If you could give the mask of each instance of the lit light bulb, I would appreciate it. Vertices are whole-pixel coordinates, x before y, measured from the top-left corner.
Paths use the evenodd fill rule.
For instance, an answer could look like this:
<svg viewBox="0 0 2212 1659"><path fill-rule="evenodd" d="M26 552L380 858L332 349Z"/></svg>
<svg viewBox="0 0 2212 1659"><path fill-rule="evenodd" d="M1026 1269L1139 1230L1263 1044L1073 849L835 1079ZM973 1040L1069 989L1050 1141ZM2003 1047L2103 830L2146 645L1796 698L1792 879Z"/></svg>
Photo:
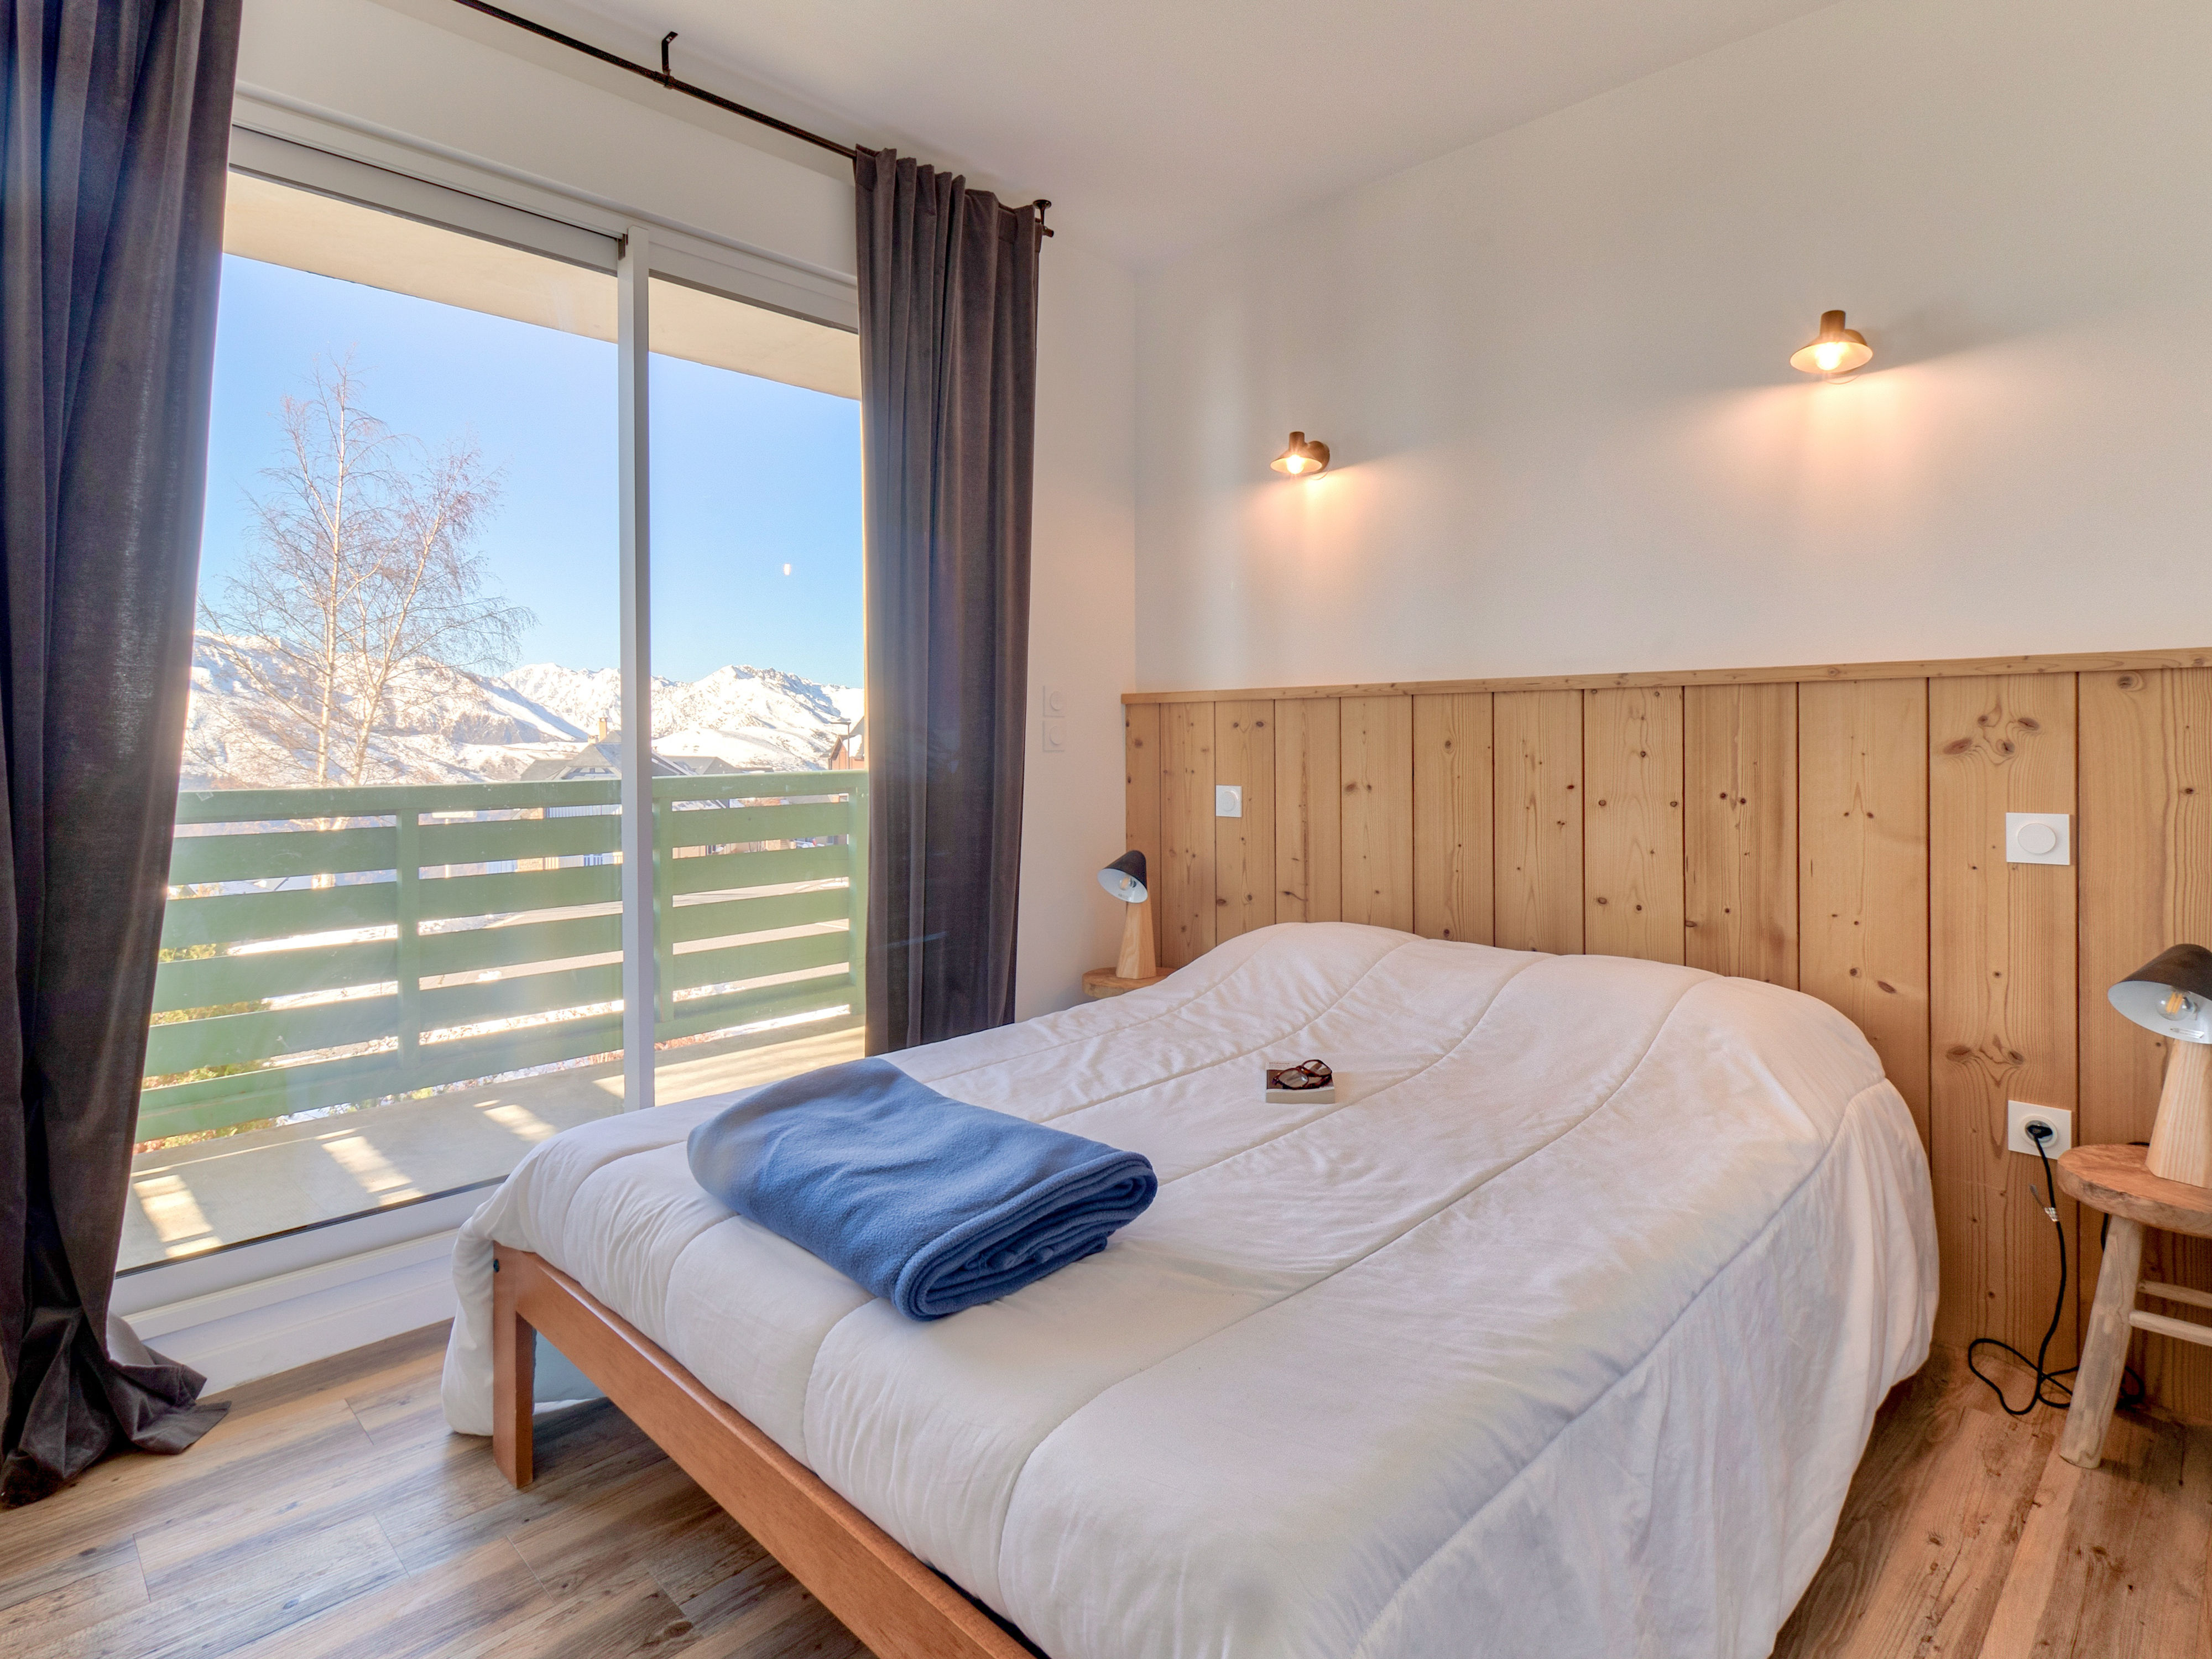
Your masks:
<svg viewBox="0 0 2212 1659"><path fill-rule="evenodd" d="M1832 376L1854 370L1869 362L1873 355L1862 333L1844 326L1844 312L1833 309L1824 313L1814 338L1791 356L1791 366L1805 373Z"/></svg>
<svg viewBox="0 0 2212 1659"><path fill-rule="evenodd" d="M1291 434L1285 451L1269 464L1274 470L1293 477L1325 470L1329 461L1328 446L1317 441L1307 441L1304 432L1293 430Z"/></svg>

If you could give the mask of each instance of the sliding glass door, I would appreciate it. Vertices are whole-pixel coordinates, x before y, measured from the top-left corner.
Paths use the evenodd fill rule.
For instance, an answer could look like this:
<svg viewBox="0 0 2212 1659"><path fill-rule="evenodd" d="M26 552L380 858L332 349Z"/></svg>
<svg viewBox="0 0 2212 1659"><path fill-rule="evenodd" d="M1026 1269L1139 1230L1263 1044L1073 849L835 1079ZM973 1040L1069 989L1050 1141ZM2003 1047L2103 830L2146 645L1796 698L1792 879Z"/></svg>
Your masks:
<svg viewBox="0 0 2212 1659"><path fill-rule="evenodd" d="M849 332L658 281L651 419L631 429L616 389L626 329L611 240L571 234L558 258L510 238L245 173L232 175L198 631L172 879L121 1267L136 1269L495 1182L532 1144L585 1119L647 1103L659 1068L677 1098L855 1053L855 787L859 672L857 353ZM653 581L630 584L635 644L653 637L651 738L630 743L623 695L624 457L669 528ZM626 889L657 926L651 962L624 963ZM623 867L625 799L657 856ZM624 1087L624 1030L653 1031ZM625 1002L643 965L652 1007Z"/></svg>
<svg viewBox="0 0 2212 1659"><path fill-rule="evenodd" d="M853 333L659 278L650 283L651 577L658 1035L653 1087L657 1102L696 1098L860 1053L860 942L866 890L859 356Z"/></svg>

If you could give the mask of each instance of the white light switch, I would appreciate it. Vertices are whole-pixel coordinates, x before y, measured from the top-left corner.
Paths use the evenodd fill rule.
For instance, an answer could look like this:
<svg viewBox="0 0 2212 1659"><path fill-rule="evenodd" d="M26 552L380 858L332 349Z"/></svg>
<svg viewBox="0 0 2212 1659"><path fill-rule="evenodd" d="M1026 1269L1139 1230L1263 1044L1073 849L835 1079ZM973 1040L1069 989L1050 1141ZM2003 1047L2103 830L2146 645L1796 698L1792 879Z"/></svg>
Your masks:
<svg viewBox="0 0 2212 1659"><path fill-rule="evenodd" d="M1048 718L1058 718L1067 713L1068 699L1064 690L1055 686L1047 685L1041 689L1042 714Z"/></svg>
<svg viewBox="0 0 2212 1659"><path fill-rule="evenodd" d="M2070 818L2069 814L2006 813L2006 855L2007 862L2070 865Z"/></svg>
<svg viewBox="0 0 2212 1659"><path fill-rule="evenodd" d="M1048 753L1066 752L1066 742L1064 719L1047 718L1042 723L1042 751Z"/></svg>
<svg viewBox="0 0 2212 1659"><path fill-rule="evenodd" d="M1216 817L1242 817L1242 786L1218 785L1216 788Z"/></svg>

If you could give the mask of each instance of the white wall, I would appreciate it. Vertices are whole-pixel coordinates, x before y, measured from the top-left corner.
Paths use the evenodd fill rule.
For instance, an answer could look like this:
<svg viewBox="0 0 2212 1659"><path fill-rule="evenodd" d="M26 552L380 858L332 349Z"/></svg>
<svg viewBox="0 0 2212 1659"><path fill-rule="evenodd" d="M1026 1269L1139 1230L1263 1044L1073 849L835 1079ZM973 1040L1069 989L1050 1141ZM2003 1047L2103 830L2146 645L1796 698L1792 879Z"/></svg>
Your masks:
<svg viewBox="0 0 2212 1659"><path fill-rule="evenodd" d="M453 30L370 0L248 0L240 72L240 88L330 112L849 280L854 267L852 190L842 161L766 134L757 145L732 134L751 130L672 100L664 107L589 82L587 59L571 76L560 50L512 37L452 6ZM1057 684L1070 696L1067 751L1040 756L1036 694L1030 700L1018 1006L1024 1016L1079 1000L1080 972L1111 959L1117 918L1091 873L1122 849L1121 692L1134 684L1133 475L1134 283L1127 275L1064 231L1045 245L1042 280L1033 585L1032 682Z"/></svg>
<svg viewBox="0 0 2212 1659"><path fill-rule="evenodd" d="M1134 281L1115 266L1055 245L1046 243L1041 305L1034 512L1029 730L1016 1011L1021 1018L1080 1001L1080 974L1115 960L1122 908L1097 885L1096 871L1123 852L1125 769L1121 691L1134 685ZM1068 693L1064 750L1042 753L1041 696L1047 686Z"/></svg>
<svg viewBox="0 0 2212 1659"><path fill-rule="evenodd" d="M1230 240L1142 279L1139 301L1139 684L1188 688L2148 647L2212 641L2203 559L2212 509L2212 11L2190 0L1848 0L1842 4ZM1813 384L1785 364L1826 307L1845 307L1877 349L1873 368L1847 386ZM1332 443L1337 463L1318 480L1287 482L1266 469L1293 426Z"/></svg>

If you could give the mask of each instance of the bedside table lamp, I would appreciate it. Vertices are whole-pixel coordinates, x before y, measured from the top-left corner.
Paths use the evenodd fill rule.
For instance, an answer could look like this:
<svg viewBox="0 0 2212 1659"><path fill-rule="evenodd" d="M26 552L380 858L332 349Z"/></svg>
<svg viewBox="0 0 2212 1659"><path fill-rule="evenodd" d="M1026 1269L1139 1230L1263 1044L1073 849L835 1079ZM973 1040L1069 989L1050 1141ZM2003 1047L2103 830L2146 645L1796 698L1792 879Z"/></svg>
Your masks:
<svg viewBox="0 0 2212 1659"><path fill-rule="evenodd" d="M1124 980L1148 980L1158 975L1155 939L1149 909L1146 860L1141 851L1131 850L1098 872L1098 880L1106 891L1127 905L1123 936L1115 975Z"/></svg>
<svg viewBox="0 0 2212 1659"><path fill-rule="evenodd" d="M2106 1231L2095 1297L2081 1334L2080 1358L2058 1448L2062 1458L2082 1468L2097 1468L2122 1383L2130 1340L2137 1330L2212 1347L2212 1327L2137 1308L2138 1297L2186 1304L2203 1300L2195 1290L2141 1278L2146 1229L2155 1228L2212 1238L2212 951L2194 944L2172 946L2110 988L2109 998L2118 1012L2172 1042L2148 1149L2119 1144L2075 1146L2056 1161L2056 1186L2086 1206L2104 1212Z"/></svg>
<svg viewBox="0 0 2212 1659"><path fill-rule="evenodd" d="M2136 1023L2172 1041L2145 1166L2153 1175L2199 1187L2212 1188L2212 951L2194 944L2172 946L2112 988L2108 995L2116 1010Z"/></svg>

